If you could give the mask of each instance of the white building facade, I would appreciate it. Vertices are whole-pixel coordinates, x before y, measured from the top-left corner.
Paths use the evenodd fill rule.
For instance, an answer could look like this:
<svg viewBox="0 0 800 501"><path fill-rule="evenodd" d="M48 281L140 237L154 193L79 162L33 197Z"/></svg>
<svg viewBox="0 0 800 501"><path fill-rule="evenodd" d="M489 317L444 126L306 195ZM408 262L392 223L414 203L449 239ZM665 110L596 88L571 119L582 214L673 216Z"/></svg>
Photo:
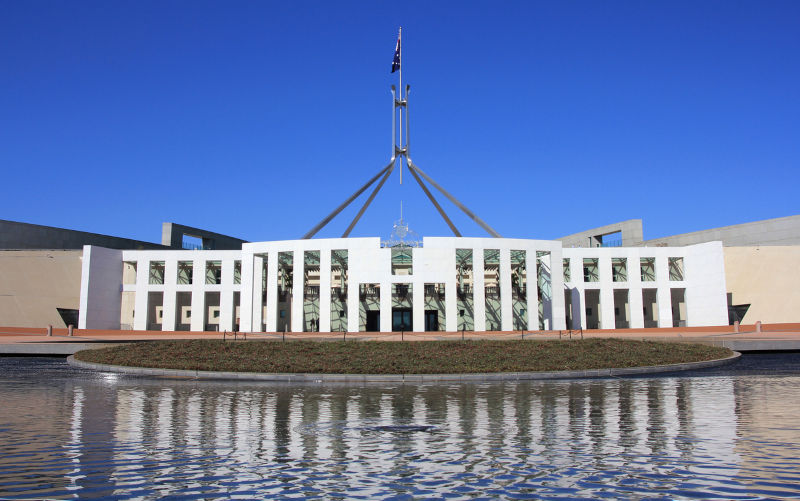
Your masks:
<svg viewBox="0 0 800 501"><path fill-rule="evenodd" d="M562 248L561 241L491 238L426 237L420 247L382 247L379 238L313 239L247 243L240 250L115 250L92 246L84 246L81 284L79 328L181 331L219 330L255 332L459 331L561 330L571 328L628 328L727 325L728 319L723 251L721 242L675 247Z"/></svg>

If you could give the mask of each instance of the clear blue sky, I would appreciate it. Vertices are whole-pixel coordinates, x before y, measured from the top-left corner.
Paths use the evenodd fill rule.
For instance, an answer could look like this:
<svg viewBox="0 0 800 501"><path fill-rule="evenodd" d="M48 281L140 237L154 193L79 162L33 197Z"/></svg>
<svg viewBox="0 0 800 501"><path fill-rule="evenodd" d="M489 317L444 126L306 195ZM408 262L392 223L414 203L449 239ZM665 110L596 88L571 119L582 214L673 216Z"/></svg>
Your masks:
<svg viewBox="0 0 800 501"><path fill-rule="evenodd" d="M254 241L298 238L388 162L391 134L390 69L398 26L403 25L403 78L411 87L412 159L505 237L549 239L629 218L643 218L645 239L800 212L800 1L581 2L379 2L28 1L2 0L0 4L0 167L3 189L0 218L159 242L163 221L192 225ZM405 219L422 236L448 236L450 231L408 175L400 187L396 171L352 236L388 236L404 199ZM485 236L483 231L448 203L443 204L466 236ZM340 215L318 236L339 237L360 204Z"/></svg>

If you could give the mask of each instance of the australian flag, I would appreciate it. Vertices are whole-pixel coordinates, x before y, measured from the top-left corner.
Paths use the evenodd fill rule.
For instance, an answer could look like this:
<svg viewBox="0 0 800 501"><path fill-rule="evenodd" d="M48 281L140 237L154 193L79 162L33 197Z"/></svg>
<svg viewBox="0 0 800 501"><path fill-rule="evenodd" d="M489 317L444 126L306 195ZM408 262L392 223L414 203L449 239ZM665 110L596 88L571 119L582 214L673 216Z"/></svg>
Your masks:
<svg viewBox="0 0 800 501"><path fill-rule="evenodd" d="M392 68L391 72L393 73L400 69L401 58L400 53L401 55L401 41L399 36L398 38L396 48L392 64Z"/></svg>

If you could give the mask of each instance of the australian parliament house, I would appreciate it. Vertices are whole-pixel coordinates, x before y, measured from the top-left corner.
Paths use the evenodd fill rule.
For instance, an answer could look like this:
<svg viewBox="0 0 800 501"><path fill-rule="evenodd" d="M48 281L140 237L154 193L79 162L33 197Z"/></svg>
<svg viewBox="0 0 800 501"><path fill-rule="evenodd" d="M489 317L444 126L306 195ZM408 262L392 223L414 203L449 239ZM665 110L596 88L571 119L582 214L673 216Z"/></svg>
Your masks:
<svg viewBox="0 0 800 501"><path fill-rule="evenodd" d="M716 242L681 247L637 248L563 248L560 241L493 238L425 237L420 246L384 247L378 238L307 239L243 244L242 250L120 250L89 246L84 250L80 302L80 328L154 330L240 330L249 332L428 331L486 331L658 327L720 325L728 323L722 245Z"/></svg>
<svg viewBox="0 0 800 501"><path fill-rule="evenodd" d="M389 163L299 240L243 243L240 250L125 250L87 246L83 252L80 300L80 328L107 329L274 332L500 331L633 328L720 325L728 322L722 242L710 242L679 247L616 247L600 246L575 247L556 241L504 238L414 163L409 152L408 86L398 96L393 85L393 149ZM415 238L400 216L391 239L348 237L351 231L398 165L401 184L404 165L455 236ZM370 187L372 191L340 239L311 238ZM436 190L490 235L486 238L463 237L434 195Z"/></svg>
<svg viewBox="0 0 800 501"><path fill-rule="evenodd" d="M800 255L800 216L783 217L644 241L641 219L632 219L553 240L505 238L411 160L409 145L409 86L403 88L400 76L400 96L392 85L392 153L387 164L298 240L251 242L173 223L164 223L161 244L0 220L0 315L8 326L76 325L82 329L127 329L157 331L330 332L518 331L718 326L739 322L796 322ZM416 183L453 233L448 237L416 237L401 216L390 238L351 238L349 234L395 171L401 181ZM319 231L365 193L366 198L340 238L313 238ZM489 236L465 238L436 198L442 195ZM196 237L195 245L181 245L186 235ZM753 280L752 269L759 269L759 280ZM399 67L399 41L395 59Z"/></svg>

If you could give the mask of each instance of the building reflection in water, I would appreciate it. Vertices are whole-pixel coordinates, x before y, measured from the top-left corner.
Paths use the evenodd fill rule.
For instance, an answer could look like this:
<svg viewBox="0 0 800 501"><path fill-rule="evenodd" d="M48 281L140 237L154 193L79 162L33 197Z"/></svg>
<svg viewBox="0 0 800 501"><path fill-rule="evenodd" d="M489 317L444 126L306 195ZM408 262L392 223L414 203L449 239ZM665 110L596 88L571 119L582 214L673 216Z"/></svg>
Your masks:
<svg viewBox="0 0 800 501"><path fill-rule="evenodd" d="M16 484L24 493L59 493L157 496L242 491L258 496L336 492L369 497L403 493L422 496L449 491L465 494L490 488L499 493L525 493L545 486L553 495L592 496L602 490L623 488L630 493L657 489L675 494L690 489L727 489L733 478L743 491L776 489L785 495L787 478L797 481L800 432L794 420L800 389L800 378L708 377L621 379L525 383L364 386L309 386L125 379L106 381L85 380L47 388L0 387L0 399L15 406L14 413L4 417L0 449L0 486L8 486L27 469L36 468L41 489L22 480Z"/></svg>
<svg viewBox="0 0 800 501"><path fill-rule="evenodd" d="M516 469L559 473L549 480L554 484L572 485L590 469L622 470L633 467L640 473L667 474L675 468L674 458L680 459L682 467L714 475L716 463L725 465L722 474L731 475L730 466L739 463L735 393L731 379L645 379L528 383L428 385L402 385L387 387L253 386L210 383L174 383L166 389L154 383L118 388L113 435L116 441L113 482L135 483L177 474L195 479L235 477L241 482L248 474L253 482L289 469L275 467L288 464L306 472L325 471L325 476L368 476L432 472L479 477ZM139 468L144 464L160 465L151 471ZM285 478L296 483L305 481L290 474Z"/></svg>

